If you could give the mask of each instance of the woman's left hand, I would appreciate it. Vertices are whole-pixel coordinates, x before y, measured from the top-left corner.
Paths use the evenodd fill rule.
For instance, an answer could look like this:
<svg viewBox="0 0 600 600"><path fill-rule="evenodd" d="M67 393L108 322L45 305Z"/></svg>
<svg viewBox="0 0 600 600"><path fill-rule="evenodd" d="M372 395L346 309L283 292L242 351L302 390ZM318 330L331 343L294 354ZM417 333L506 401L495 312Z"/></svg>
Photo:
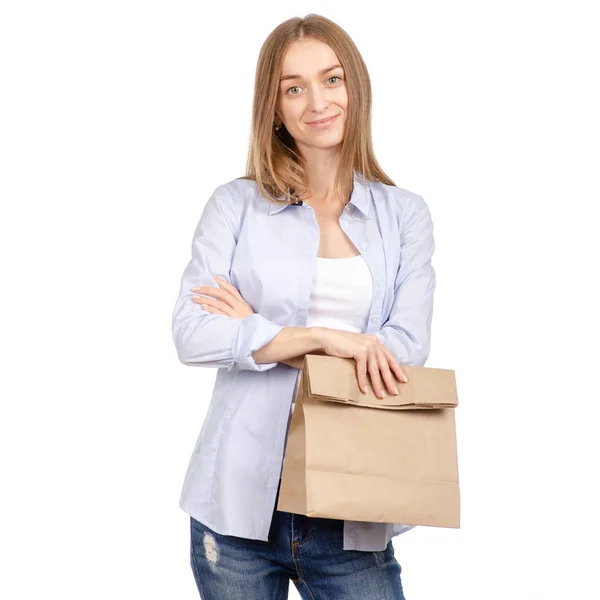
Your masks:
<svg viewBox="0 0 600 600"><path fill-rule="evenodd" d="M192 291L201 295L199 296L192 296L192 301L202 305L203 309L213 314L220 314L234 317L242 320L254 313L253 309L247 304L235 286L217 276L213 276L220 288L215 288L211 286L203 286L191 287Z"/></svg>

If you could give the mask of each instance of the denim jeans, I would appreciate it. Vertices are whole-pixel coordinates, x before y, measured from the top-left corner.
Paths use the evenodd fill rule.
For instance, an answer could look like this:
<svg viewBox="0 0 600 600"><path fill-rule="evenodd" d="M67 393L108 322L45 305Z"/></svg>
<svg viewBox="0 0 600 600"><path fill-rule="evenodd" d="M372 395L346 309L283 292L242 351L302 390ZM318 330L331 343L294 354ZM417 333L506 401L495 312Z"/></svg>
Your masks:
<svg viewBox="0 0 600 600"><path fill-rule="evenodd" d="M219 534L190 516L191 541L190 548L190 561L196 583L202 600L284 600L288 598L289 580L293 582L302 598L308 600L405 600L401 580L401 567L395 558L392 542L382 551L343 550L343 520L318 518L275 510L267 542Z"/></svg>

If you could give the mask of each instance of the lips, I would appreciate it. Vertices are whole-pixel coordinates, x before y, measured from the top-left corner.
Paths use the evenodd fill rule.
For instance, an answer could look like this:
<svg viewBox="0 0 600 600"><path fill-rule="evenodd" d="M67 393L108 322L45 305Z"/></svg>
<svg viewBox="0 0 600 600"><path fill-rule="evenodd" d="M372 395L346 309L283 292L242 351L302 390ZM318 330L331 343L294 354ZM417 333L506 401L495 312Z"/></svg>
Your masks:
<svg viewBox="0 0 600 600"><path fill-rule="evenodd" d="M325 131L331 127L335 122L340 115L333 115L333 117L329 117L320 121L314 121L310 123L307 123L307 125L316 131L320 129Z"/></svg>
<svg viewBox="0 0 600 600"><path fill-rule="evenodd" d="M326 119L316 120L318 121L307 122L307 124L315 126L324 125L326 125L334 121L339 115L333 115L333 116L325 118Z"/></svg>

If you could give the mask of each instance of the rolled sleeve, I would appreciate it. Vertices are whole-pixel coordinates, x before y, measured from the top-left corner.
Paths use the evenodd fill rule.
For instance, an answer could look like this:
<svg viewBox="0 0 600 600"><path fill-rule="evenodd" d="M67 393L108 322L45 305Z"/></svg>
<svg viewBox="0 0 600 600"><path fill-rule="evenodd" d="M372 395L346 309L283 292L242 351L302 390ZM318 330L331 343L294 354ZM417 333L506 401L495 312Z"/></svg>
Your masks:
<svg viewBox="0 0 600 600"><path fill-rule="evenodd" d="M278 364L277 362L267 363L256 363L252 355L252 353L258 350L270 342L285 327L282 325L278 325L256 313L249 316L243 320L234 337L232 345L232 353L233 357L228 366L228 371L237 370L245 370L264 371L273 368Z"/></svg>

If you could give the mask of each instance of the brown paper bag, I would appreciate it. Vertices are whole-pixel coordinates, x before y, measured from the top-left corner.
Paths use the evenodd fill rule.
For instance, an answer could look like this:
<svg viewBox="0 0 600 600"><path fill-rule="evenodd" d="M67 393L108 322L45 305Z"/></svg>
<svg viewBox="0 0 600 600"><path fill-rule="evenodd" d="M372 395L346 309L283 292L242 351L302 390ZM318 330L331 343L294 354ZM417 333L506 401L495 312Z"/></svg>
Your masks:
<svg viewBox="0 0 600 600"><path fill-rule="evenodd" d="M355 360L322 355L306 354L287 439L277 509L309 516L357 521L396 523L460 528L460 503L454 406L458 404L454 370L402 365L409 383L397 382L398 396L389 395L384 388L384 399L379 399L371 390L364 395L358 386Z"/></svg>

